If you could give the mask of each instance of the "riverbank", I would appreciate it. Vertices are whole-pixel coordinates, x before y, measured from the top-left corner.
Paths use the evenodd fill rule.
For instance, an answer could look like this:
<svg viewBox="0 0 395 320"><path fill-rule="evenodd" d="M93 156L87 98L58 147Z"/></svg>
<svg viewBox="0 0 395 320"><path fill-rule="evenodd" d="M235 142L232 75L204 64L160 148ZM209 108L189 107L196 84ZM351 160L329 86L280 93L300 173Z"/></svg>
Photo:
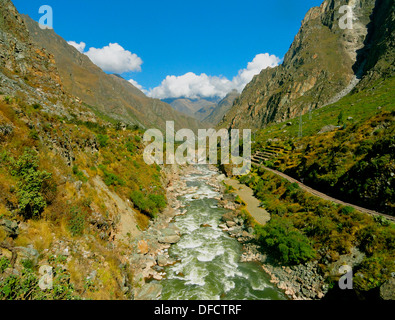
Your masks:
<svg viewBox="0 0 395 320"><path fill-rule="evenodd" d="M196 187L188 187L183 177L200 172L194 166L173 167L166 168L166 177L168 206L164 212L151 222L149 228L132 241L136 253L130 258L130 264L133 265L134 283L135 291L133 295L135 300L152 300L160 298L163 288L160 281L166 278L165 267L180 262L169 256L169 248L181 240L181 232L174 223L174 218L179 215L184 215L187 210L177 197L186 195L195 200L200 196L196 194ZM249 226L242 213L243 205L236 202L237 193L226 192L223 182L225 178L216 168L212 167L217 173L206 179L204 182L220 194L215 198L218 202L218 206L228 210L222 217L222 223L217 226L242 245L242 251L240 257L240 262L255 262L260 264L263 272L269 275L271 283L285 293L288 298L297 300L320 299L325 295L325 285L316 265L311 264L288 267L278 266L266 255L262 251L256 241L253 228Z"/></svg>
<svg viewBox="0 0 395 320"><path fill-rule="evenodd" d="M131 241L133 247L135 252L130 258L130 263L133 267L132 271L134 276L133 284L136 289L133 293L133 298L137 300L152 300L156 299L160 296L162 289L161 285L155 283L151 283L151 280L161 281L165 275L164 267L178 262L169 257L168 250L172 244L177 243L180 239L180 232L172 221L174 217L185 212L181 203L177 198L181 195L193 192L193 188L188 188L181 177L191 173L195 170L192 166L179 166L175 165L164 168L166 178L165 183L166 185L168 206L158 217L150 221L149 227L138 236Z"/></svg>
<svg viewBox="0 0 395 320"><path fill-rule="evenodd" d="M241 257L241 261L254 261L262 264L263 269L271 278L270 282L274 284L286 294L291 300L303 300L322 299L328 291L328 287L325 283L323 275L320 274L320 269L317 262L311 262L294 266L282 266L278 264L266 254L262 254L263 251L257 242L255 237L254 230L245 220L245 218L241 218L240 210L236 210L223 215L224 224L222 229L227 232L233 237L243 244L243 253ZM265 225L270 219L270 214L264 209L259 207L259 200L253 196L253 190L247 186L241 185L238 181L228 178L223 181L234 188L233 194L239 196L242 201L246 203L245 209L258 224ZM223 201L224 208L229 206L229 199Z"/></svg>

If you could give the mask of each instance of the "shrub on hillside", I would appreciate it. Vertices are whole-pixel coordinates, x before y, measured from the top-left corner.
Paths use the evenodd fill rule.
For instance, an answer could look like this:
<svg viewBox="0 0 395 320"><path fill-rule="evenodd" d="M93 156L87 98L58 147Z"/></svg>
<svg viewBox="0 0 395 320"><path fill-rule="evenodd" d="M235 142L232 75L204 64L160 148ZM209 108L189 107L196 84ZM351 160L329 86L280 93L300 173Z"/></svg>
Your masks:
<svg viewBox="0 0 395 320"><path fill-rule="evenodd" d="M148 197L138 190L136 190L132 192L130 197L135 206L142 212L154 218L159 212L161 210L165 208L167 204L166 199L163 195L150 194Z"/></svg>
<svg viewBox="0 0 395 320"><path fill-rule="evenodd" d="M99 134L97 136L97 140L100 147L106 147L108 144L109 137L107 135Z"/></svg>
<svg viewBox="0 0 395 320"><path fill-rule="evenodd" d="M313 259L316 255L315 251L311 245L309 239L297 229L293 225L289 220L277 216L273 216L272 220L263 227L259 226L256 227L256 231L258 239L262 246L277 258L284 264L297 264L306 262Z"/></svg>
<svg viewBox="0 0 395 320"><path fill-rule="evenodd" d="M26 218L38 217L44 210L47 204L43 192L49 181L52 177L52 174L45 171L38 170L38 157L32 150L26 149L22 156L16 161L12 159L11 172L12 175L18 177L19 180L17 184L17 193L20 212Z"/></svg>
<svg viewBox="0 0 395 320"><path fill-rule="evenodd" d="M85 216L78 207L73 207L70 212L70 216L67 225L69 230L73 236L79 236L83 234L85 227Z"/></svg>

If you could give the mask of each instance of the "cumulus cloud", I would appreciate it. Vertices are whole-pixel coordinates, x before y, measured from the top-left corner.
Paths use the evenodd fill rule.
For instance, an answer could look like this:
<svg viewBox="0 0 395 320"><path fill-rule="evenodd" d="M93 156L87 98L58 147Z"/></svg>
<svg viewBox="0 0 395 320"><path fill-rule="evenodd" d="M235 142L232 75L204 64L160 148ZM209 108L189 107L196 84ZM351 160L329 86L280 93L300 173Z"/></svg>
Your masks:
<svg viewBox="0 0 395 320"><path fill-rule="evenodd" d="M247 68L239 70L238 74L231 81L225 77L209 76L205 74L196 75L195 73L190 72L180 76L167 76L158 87L149 90L148 94L150 97L162 99L169 98L175 98L184 97L192 99L196 99L200 97L219 97L223 98L228 93L234 89L241 92L244 88L252 79L256 75L268 67L274 67L278 65L281 59L275 56L266 53L256 55L252 62L248 63Z"/></svg>
<svg viewBox="0 0 395 320"><path fill-rule="evenodd" d="M146 94L149 93L144 89L145 88L141 85L136 81L133 79L129 79L131 80L128 80L131 84Z"/></svg>
<svg viewBox="0 0 395 320"><path fill-rule="evenodd" d="M197 75L191 72L190 72L180 76L168 76L162 81L161 85L149 91L148 96L161 99L168 98L187 97L185 98L195 99L199 97L224 96L228 93L231 83L228 79L221 77L209 76L205 74Z"/></svg>
<svg viewBox="0 0 395 320"><path fill-rule="evenodd" d="M78 42L72 41L68 41L67 43L72 46L76 48L80 53L83 53L85 49L86 45L84 42L76 43Z"/></svg>
<svg viewBox="0 0 395 320"><path fill-rule="evenodd" d="M117 43L110 43L109 45L99 49L91 47L85 54L97 65L105 71L112 72L121 73L135 71L141 71L141 64L143 63L142 59L135 54L125 49Z"/></svg>
<svg viewBox="0 0 395 320"><path fill-rule="evenodd" d="M110 43L109 45L102 48L96 48L92 47L86 52L84 52L86 46L87 45L83 42L78 43L74 41L68 41L68 44L76 48L79 52L83 53L89 57L93 63L100 67L103 71L118 73L120 74L126 72L141 71L142 59L135 54L125 49L117 43Z"/></svg>

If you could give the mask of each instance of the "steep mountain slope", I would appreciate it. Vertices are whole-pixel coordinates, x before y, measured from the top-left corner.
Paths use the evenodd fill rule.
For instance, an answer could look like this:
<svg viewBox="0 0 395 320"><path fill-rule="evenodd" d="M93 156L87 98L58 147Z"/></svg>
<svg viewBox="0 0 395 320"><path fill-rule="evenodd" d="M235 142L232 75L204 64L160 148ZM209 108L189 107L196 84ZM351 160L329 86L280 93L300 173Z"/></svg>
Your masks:
<svg viewBox="0 0 395 320"><path fill-rule="evenodd" d="M212 111L207 117L202 120L205 123L209 123L215 125L216 125L222 120L225 115L231 108L235 100L240 94L235 90L234 90L229 93L219 102L218 103Z"/></svg>
<svg viewBox="0 0 395 320"><path fill-rule="evenodd" d="M385 48L393 48L392 44L385 41L388 35L388 27L391 22L391 12L393 5L391 1L359 0L350 1L354 14L353 29L342 30L339 26L339 19L343 16L339 12L340 6L349 4L344 0L325 0L320 7L310 9L303 21L302 25L281 65L271 69L265 69L250 82L220 125L224 127L243 127L260 128L272 122L280 122L336 101L350 92L359 81L360 77L380 61L384 61L380 57ZM388 62L380 67L377 72L383 71L392 62ZM375 49L369 52L368 48L375 43L379 45L375 45Z"/></svg>
<svg viewBox="0 0 395 320"><path fill-rule="evenodd" d="M35 299L131 299L138 280L132 276L142 270L130 259L136 252L137 244L131 243L149 223L150 218L160 213L166 205L165 179L159 166L146 164L142 155L144 147L141 130L124 128L98 116L64 89L53 55L32 42L24 21L9 0L0 0L0 270L0 300ZM53 290L41 290L39 283L41 266L51 267L53 272Z"/></svg>
<svg viewBox="0 0 395 320"><path fill-rule="evenodd" d="M69 111L66 105L74 106L78 111L79 107L75 102L73 98L64 91L56 65L52 55L47 52L36 47L32 44L28 32L22 19L15 8L10 1L2 0L0 9L1 13L0 28L0 73L1 95L8 96L13 96L17 95L26 104L30 104L39 103L45 111L49 111L60 116L70 116Z"/></svg>
<svg viewBox="0 0 395 320"><path fill-rule="evenodd" d="M34 43L39 47L43 47L54 56L55 63L59 71L59 75L65 90L80 99L94 110L98 111L120 121L130 124L137 124L145 128L158 127L164 130L166 120L174 120L176 128L189 128L196 130L200 125L196 120L186 116L174 110L167 104L159 100L146 97L143 93L127 81L115 75L109 75L103 72L100 68L93 64L87 56L81 53L69 44L52 30L44 30L40 29L38 23L34 21L27 16L23 16L25 22L30 32L31 37Z"/></svg>

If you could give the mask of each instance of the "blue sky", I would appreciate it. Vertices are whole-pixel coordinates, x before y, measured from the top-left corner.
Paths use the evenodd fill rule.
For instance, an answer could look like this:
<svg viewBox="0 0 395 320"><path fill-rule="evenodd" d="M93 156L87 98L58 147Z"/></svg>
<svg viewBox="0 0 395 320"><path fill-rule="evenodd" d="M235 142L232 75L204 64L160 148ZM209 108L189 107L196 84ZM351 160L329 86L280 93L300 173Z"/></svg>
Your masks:
<svg viewBox="0 0 395 320"><path fill-rule="evenodd" d="M260 55L250 67L250 71L255 67L280 63L272 57L283 58L299 28L301 21L310 7L320 5L323 0L305 0L301 1L283 0L227 0L174 1L146 0L137 1L131 0L94 1L90 0L12 0L19 12L27 14L38 22L41 15L37 12L41 5L50 5L53 9L53 24L55 32L66 40L85 43L85 53L91 48L102 49L112 43L120 46L107 51L111 53L116 49L127 51L137 65L134 71L124 71L122 67L116 68L127 80L133 79L147 90L158 87L167 76L175 76L166 83L167 87L157 91L157 95L173 95L172 86L179 85L194 86L196 92L204 92L208 95L213 94L209 87L219 85L227 88L240 71L247 70L248 63L260 54L269 53L266 57ZM114 60L106 58L106 62ZM111 73L115 70L105 70ZM202 78L201 74L208 75Z"/></svg>

